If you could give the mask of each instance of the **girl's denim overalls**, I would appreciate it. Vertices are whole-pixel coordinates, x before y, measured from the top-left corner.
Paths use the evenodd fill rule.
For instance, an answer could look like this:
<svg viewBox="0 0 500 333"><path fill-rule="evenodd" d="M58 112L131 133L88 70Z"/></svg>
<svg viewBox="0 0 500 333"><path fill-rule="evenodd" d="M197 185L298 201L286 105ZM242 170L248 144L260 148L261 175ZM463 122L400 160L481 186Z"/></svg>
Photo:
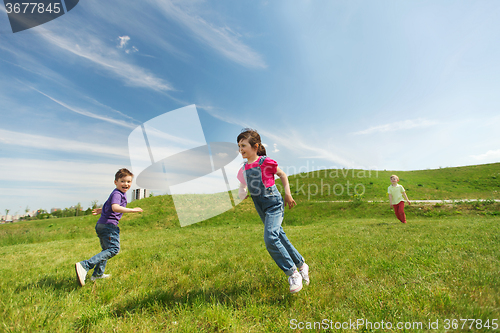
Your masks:
<svg viewBox="0 0 500 333"><path fill-rule="evenodd" d="M288 276L292 275L295 270L303 265L304 260L288 239L281 225L284 214L284 205L282 197L275 184L266 188L262 180L262 175L261 166L266 157L262 155L259 159L259 165L253 168L246 170L243 168L248 190L253 200L256 209L264 224L264 240L269 253L276 263Z"/></svg>

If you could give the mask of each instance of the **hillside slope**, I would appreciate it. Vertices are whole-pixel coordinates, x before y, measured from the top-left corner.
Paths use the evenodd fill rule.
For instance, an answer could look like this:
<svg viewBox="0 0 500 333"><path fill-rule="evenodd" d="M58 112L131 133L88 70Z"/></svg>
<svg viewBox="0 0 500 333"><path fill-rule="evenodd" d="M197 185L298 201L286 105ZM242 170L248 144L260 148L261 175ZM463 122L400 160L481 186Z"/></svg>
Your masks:
<svg viewBox="0 0 500 333"><path fill-rule="evenodd" d="M339 169L323 170L306 173L297 174L289 177L291 189L295 197L312 201L337 200L350 200L355 194L360 195L367 200L387 200L387 188L390 184L390 177L393 173L399 176L401 185L405 187L410 200L447 199L500 199L500 163L482 165L413 171L383 171L347 169Z"/></svg>

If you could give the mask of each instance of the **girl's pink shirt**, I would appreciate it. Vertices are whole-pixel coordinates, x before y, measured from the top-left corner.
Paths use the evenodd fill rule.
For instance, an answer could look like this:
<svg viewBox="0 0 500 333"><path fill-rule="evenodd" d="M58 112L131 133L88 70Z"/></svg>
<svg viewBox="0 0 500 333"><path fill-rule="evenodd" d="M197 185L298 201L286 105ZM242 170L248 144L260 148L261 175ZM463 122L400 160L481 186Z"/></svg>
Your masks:
<svg viewBox="0 0 500 333"><path fill-rule="evenodd" d="M278 163L267 156L260 167L261 171L263 184L267 188L275 184L274 176L277 171ZM241 183L246 185L246 181L243 175L243 167L239 169L237 177ZM252 163L244 165L245 170L259 166L259 160Z"/></svg>

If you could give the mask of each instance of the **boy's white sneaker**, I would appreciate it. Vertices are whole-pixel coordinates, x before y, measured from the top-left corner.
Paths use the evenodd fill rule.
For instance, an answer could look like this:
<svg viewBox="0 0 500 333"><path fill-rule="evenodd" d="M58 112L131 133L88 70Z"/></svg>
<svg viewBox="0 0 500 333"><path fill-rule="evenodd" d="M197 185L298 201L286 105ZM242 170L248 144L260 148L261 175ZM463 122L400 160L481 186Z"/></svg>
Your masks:
<svg viewBox="0 0 500 333"><path fill-rule="evenodd" d="M77 277L78 283L81 285L79 286L84 286L87 273L87 272L83 267L80 262L77 262L75 265L75 269Z"/></svg>
<svg viewBox="0 0 500 333"><path fill-rule="evenodd" d="M299 271L299 272L302 277L303 281L306 284L304 285L309 285L310 281L308 272L309 268L309 267L305 262L301 267Z"/></svg>
<svg viewBox="0 0 500 333"><path fill-rule="evenodd" d="M94 276L92 275L90 279L92 280L90 281L94 281L100 279L105 279L110 277L112 275L108 274L104 274L100 276Z"/></svg>
<svg viewBox="0 0 500 333"><path fill-rule="evenodd" d="M290 293L296 293L302 289L302 277L300 273L296 270L295 271L292 275L288 277L288 279L290 286Z"/></svg>

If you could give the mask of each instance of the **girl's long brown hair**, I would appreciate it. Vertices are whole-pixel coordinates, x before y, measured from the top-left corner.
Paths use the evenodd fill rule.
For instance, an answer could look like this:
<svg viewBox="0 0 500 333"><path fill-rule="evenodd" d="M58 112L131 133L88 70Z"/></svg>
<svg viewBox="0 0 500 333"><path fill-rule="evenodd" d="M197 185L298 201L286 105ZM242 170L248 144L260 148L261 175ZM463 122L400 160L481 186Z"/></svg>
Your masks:
<svg viewBox="0 0 500 333"><path fill-rule="evenodd" d="M242 130L242 132L238 135L237 139L237 143L244 139L248 140L249 144L253 147L257 146L257 155L259 156L263 156L267 155L265 147L262 145L260 136L257 131L249 128L246 128Z"/></svg>

